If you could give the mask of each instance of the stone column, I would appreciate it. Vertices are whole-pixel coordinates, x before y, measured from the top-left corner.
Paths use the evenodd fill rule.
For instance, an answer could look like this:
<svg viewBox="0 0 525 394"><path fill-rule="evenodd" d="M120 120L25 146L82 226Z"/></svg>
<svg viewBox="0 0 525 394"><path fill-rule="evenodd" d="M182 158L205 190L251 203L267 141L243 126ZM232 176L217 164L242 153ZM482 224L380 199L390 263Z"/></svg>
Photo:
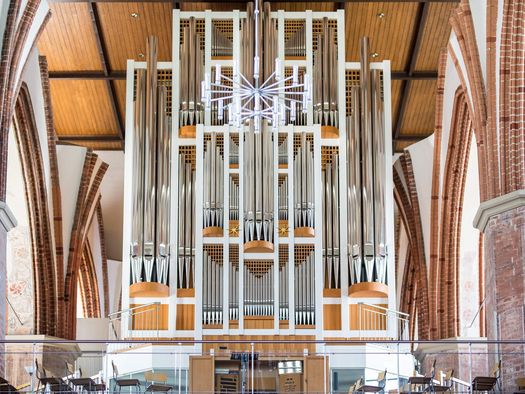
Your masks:
<svg viewBox="0 0 525 394"><path fill-rule="evenodd" d="M7 232L14 228L17 224L15 217L5 202L0 201L0 279L0 340L4 340L6 335L7 315L7 304L6 300L7 294L6 290L7 280L7 258L6 254L7 238ZM5 356L4 345L0 343L0 376L5 376Z"/></svg>
<svg viewBox="0 0 525 394"><path fill-rule="evenodd" d="M482 203L475 217L474 226L484 233L484 249L485 274L487 338L502 340L524 340L525 334L525 190L518 190ZM525 346L501 345L488 348L496 353L493 357L489 357L489 365L490 369L500 358L502 362L501 378L504 391L512 392L516 389L515 378L522 377L525 372Z"/></svg>

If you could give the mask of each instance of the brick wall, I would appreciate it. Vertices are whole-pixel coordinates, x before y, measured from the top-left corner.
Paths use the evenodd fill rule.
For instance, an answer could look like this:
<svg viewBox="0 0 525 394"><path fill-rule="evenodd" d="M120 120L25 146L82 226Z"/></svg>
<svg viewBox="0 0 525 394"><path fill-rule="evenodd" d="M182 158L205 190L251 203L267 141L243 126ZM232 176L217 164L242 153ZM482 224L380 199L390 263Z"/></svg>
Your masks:
<svg viewBox="0 0 525 394"><path fill-rule="evenodd" d="M489 221L484 233L485 252L486 301L487 333L489 339L516 339L521 340L525 339L524 312L525 286L525 207L522 206L494 216ZM512 390L516 388L514 379L525 375L524 348L516 345L502 345L499 349L493 347L492 350L499 353L502 361L502 377L504 390ZM497 360L497 356L488 361L492 364Z"/></svg>

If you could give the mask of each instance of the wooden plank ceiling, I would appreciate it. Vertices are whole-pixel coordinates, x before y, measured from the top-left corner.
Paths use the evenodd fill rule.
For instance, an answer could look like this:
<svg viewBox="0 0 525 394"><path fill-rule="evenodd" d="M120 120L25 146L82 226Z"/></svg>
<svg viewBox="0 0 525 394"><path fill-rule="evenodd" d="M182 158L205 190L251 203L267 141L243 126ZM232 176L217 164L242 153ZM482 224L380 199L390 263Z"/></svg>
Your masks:
<svg viewBox="0 0 525 394"><path fill-rule="evenodd" d="M55 126L60 141L87 146L96 149L122 149L124 140L125 98L125 72L127 59L144 60L146 36L155 35L159 38L159 61L169 61L171 57L171 45L172 7L178 7L186 11L245 9L245 2L158 1L114 2L103 0L51 0L52 16L38 43L39 52L47 57L51 79L51 94L55 117ZM334 2L272 2L272 9L330 11L344 8L346 17L346 61L359 61L359 38L366 35L370 38L370 48L376 62L390 58L393 72L392 103L394 149L398 151L433 133L436 81L439 53L446 45L450 33L449 16L456 4L456 0L370 1L341 0Z"/></svg>

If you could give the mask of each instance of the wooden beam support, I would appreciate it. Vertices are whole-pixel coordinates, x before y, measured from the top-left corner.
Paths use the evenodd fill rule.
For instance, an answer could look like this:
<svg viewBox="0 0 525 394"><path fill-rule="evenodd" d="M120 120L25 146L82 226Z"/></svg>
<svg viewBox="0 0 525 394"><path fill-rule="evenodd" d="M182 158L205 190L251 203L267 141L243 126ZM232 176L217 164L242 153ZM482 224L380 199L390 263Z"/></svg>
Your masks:
<svg viewBox="0 0 525 394"><path fill-rule="evenodd" d="M102 29L96 3L89 2L88 6L92 20L93 29L95 33L95 37L100 56L100 58L103 70L103 74L107 77L110 75L107 63L108 55L108 51L102 36ZM118 106L118 100L115 89L110 79L106 79L106 85L111 99L110 99L114 116L117 122L118 133L122 141L125 138L123 122L123 118Z"/></svg>
<svg viewBox="0 0 525 394"><path fill-rule="evenodd" d="M316 2L327 3L367 3L374 3L383 2L386 0L319 0ZM395 2L402 3L457 3L461 0L395 0ZM74 2L79 3L108 3L115 2L115 0L48 0L48 2L55 3L63 3L67 2L70 3ZM202 2L207 3L223 3L223 0L181 0L176 3L182 4L183 3L198 3ZM138 3L172 3L174 0L134 0ZM303 0L289 0L287 1L292 3L296 2L306 2ZM271 2L280 2L280 0L265 0Z"/></svg>
<svg viewBox="0 0 525 394"><path fill-rule="evenodd" d="M411 42L410 59L409 67L407 73L408 77L411 77L414 73L417 60L422 41L423 34L429 9L428 2L419 5L419 7L416 21L417 26ZM393 135L393 140L397 140L400 134L405 114L408 101L408 95L411 79L406 79L402 81L401 98L398 110L396 123Z"/></svg>
<svg viewBox="0 0 525 394"><path fill-rule="evenodd" d="M434 132L432 131L424 134L405 135L401 135L396 138L395 141L400 142L408 142L412 141L416 142L426 138Z"/></svg>
<svg viewBox="0 0 525 394"><path fill-rule="evenodd" d="M436 80L438 77L438 72L431 71L429 72L413 72L412 74L402 71L392 71L391 74L391 80L404 80L402 81L410 80Z"/></svg>
<svg viewBox="0 0 525 394"><path fill-rule="evenodd" d="M49 73L49 79L84 80L126 80L126 71L117 71L108 73L93 71L53 71Z"/></svg>
<svg viewBox="0 0 525 394"><path fill-rule="evenodd" d="M79 134L81 135L57 135L58 141L63 142L122 142L122 139L117 135L91 135L87 134L85 135Z"/></svg>

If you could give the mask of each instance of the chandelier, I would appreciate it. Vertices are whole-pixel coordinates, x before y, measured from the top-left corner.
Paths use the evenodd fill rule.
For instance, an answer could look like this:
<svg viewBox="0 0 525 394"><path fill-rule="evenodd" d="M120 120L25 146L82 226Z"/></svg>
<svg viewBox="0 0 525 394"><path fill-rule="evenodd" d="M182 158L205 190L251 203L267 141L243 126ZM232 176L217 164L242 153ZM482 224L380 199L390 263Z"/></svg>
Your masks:
<svg viewBox="0 0 525 394"><path fill-rule="evenodd" d="M215 69L215 77L213 81L209 73L205 73L205 79L201 83L201 100L205 106L205 111L210 111L212 102L217 102L217 116L218 120L224 120L225 107L227 111L227 122L241 132L245 123L252 119L254 132L258 133L261 129L262 120L268 121L272 126L274 133L279 126L285 125L286 114L289 110L290 122L295 122L298 104L302 104L302 112L307 113L307 105L312 99L312 89L309 74L304 74L302 82L299 78L299 67L294 65L292 75L286 77L281 74L281 62L280 58L275 58L275 69L261 84L260 67L261 62L259 41L261 37L255 37L255 55L253 59L253 82L239 70L238 62L234 59L232 79L221 73L221 64L216 64ZM255 32L260 32L259 27L260 16L259 1L255 0L254 16Z"/></svg>

